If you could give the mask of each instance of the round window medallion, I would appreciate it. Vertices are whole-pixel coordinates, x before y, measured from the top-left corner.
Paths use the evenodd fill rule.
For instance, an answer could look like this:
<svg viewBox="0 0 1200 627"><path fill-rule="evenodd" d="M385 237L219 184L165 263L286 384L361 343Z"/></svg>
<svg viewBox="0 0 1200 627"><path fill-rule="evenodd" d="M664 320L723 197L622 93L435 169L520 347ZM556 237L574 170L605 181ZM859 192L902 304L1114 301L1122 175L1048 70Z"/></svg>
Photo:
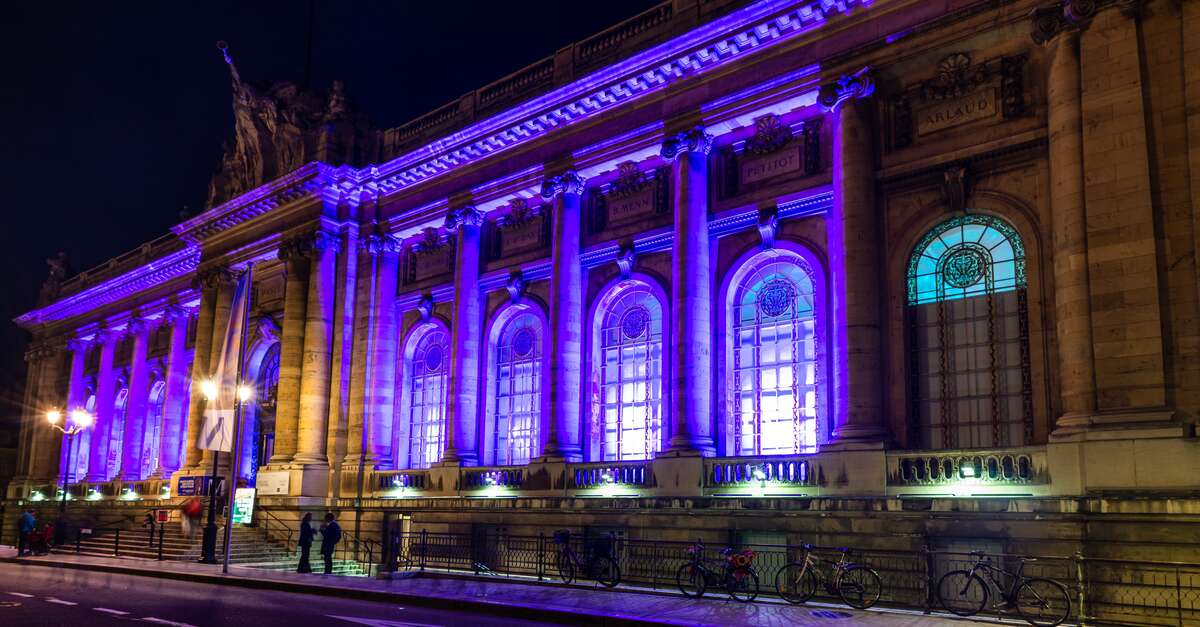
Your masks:
<svg viewBox="0 0 1200 627"><path fill-rule="evenodd" d="M427 371L436 371L441 367L443 358L443 349L439 346L432 346L426 352L424 361Z"/></svg>
<svg viewBox="0 0 1200 627"><path fill-rule="evenodd" d="M622 317L620 324L621 330L625 337L632 339L640 337L646 332L650 319L649 312L643 307L638 306L628 309Z"/></svg>
<svg viewBox="0 0 1200 627"><path fill-rule="evenodd" d="M522 328L514 334L512 342L513 351L516 356L523 357L527 356L532 352L535 340L534 334L529 328Z"/></svg>
<svg viewBox="0 0 1200 627"><path fill-rule="evenodd" d="M987 252L974 245L961 244L949 250L942 259L941 270L945 281L949 286L960 289L969 287L978 283L983 278L985 269L989 260Z"/></svg>
<svg viewBox="0 0 1200 627"><path fill-rule="evenodd" d="M766 284L758 294L758 304L761 312L768 317L776 317L784 314L790 310L795 300L795 288L790 282L783 279L773 279Z"/></svg>

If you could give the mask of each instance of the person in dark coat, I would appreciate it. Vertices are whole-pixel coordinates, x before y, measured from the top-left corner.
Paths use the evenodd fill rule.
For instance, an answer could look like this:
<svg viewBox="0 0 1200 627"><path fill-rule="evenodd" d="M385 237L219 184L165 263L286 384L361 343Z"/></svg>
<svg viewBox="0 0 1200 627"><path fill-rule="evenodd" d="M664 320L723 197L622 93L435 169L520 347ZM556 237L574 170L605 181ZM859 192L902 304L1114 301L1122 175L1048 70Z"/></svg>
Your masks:
<svg viewBox="0 0 1200 627"><path fill-rule="evenodd" d="M30 545L30 536L36 529L36 522L34 514L34 510L30 509L21 513L18 519L18 557L22 557L28 552L32 553Z"/></svg>
<svg viewBox="0 0 1200 627"><path fill-rule="evenodd" d="M298 573L311 573L310 554L311 547L314 539L315 531L311 524L312 517L312 513L305 513L301 521L300 526L299 540L300 554L297 570Z"/></svg>
<svg viewBox="0 0 1200 627"><path fill-rule="evenodd" d="M325 517L325 523L321 526L322 540L321 551L324 562L324 574L332 574L333 570L333 555L336 545L340 541L341 535L340 527L335 521L333 513L327 513Z"/></svg>

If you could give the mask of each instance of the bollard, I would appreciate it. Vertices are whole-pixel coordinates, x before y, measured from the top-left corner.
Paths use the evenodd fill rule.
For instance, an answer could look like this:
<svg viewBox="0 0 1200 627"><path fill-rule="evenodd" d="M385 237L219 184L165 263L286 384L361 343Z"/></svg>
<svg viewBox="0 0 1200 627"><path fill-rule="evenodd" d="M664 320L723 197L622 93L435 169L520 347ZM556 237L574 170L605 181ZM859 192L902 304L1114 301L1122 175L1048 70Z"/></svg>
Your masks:
<svg viewBox="0 0 1200 627"><path fill-rule="evenodd" d="M157 558L160 562L163 558L163 527L166 525L159 525L158 542L158 547Z"/></svg>

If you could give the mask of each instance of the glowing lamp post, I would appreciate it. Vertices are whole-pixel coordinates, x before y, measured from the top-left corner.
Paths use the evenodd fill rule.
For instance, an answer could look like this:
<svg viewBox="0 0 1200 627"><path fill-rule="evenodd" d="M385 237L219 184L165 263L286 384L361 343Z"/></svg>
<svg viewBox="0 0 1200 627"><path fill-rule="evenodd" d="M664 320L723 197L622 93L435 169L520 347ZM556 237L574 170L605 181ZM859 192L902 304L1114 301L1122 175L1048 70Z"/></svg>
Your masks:
<svg viewBox="0 0 1200 627"><path fill-rule="evenodd" d="M69 420L64 423L64 414L55 408L47 412L46 417L50 426L67 436L67 463L63 473L60 502L59 515L55 527L55 545L62 544L65 539L65 517L68 483L74 470L73 448L75 436L92 425L94 420L91 414L84 410L77 409L70 412Z"/></svg>
<svg viewBox="0 0 1200 627"><path fill-rule="evenodd" d="M219 469L218 462L219 452L214 450L212 472L209 485L209 497L208 520L203 532L201 557L200 561L203 563L216 564L216 541L218 529L216 523L216 489L219 479ZM216 381L209 379L201 382L201 392L207 402L212 402L216 400L219 394L219 387ZM239 405L246 403L253 398L253 391L251 387L246 385L240 385L237 389L237 400ZM237 455L236 449L232 454ZM235 479L231 475L231 482ZM231 474L233 466L231 463Z"/></svg>

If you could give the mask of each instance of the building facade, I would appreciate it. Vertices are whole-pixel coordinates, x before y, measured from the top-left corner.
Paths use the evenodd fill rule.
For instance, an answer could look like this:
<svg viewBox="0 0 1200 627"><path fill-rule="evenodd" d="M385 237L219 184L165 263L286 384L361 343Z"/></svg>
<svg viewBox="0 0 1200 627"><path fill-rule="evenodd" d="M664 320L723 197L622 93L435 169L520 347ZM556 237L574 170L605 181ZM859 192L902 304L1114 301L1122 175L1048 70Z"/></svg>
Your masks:
<svg viewBox="0 0 1200 627"><path fill-rule="evenodd" d="M256 390L242 421L241 480L285 518L310 507L397 514L429 528L609 525L649 539L741 529L915 546L941 535L977 536L1020 546L1088 548L1116 510L1128 526L1164 514L1181 526L1162 556L1194 539L1200 448L1193 436L1200 396L1200 3L1189 1L762 0L666 3L398 128L367 133L335 92L313 111L335 121L297 130L306 140L284 159L247 140L261 109L239 109L239 143L214 187L212 207L137 250L58 285L43 305L17 320L33 334L17 473L7 499L53 498L63 481L76 502L171 499L214 464L198 445L203 381L212 374L230 318L235 278L254 264L251 324L243 371ZM97 422L71 444L44 422L48 409L91 411ZM941 517L978 523L951 531Z"/></svg>

